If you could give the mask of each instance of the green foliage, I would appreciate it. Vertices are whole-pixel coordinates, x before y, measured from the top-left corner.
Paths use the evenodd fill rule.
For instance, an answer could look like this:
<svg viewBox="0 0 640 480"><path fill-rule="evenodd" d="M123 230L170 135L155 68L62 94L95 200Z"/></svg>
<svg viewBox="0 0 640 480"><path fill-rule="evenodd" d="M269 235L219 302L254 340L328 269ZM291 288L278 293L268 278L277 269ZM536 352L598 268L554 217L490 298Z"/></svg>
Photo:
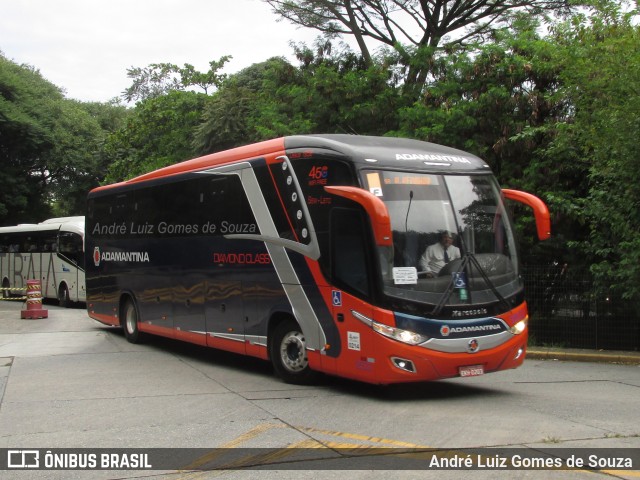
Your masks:
<svg viewBox="0 0 640 480"><path fill-rule="evenodd" d="M34 216L27 213L28 206L37 209L46 208L44 183L38 170L42 170L38 160L42 153L52 148L53 140L49 132L49 125L56 120L46 112L40 110L40 105L62 100L62 95L58 89L44 80L37 71L32 68L17 65L0 55L0 160L2 167L0 171L0 217L2 224L12 223L26 213L30 219Z"/></svg>
<svg viewBox="0 0 640 480"><path fill-rule="evenodd" d="M377 60L374 65L368 65L358 56L347 50L332 53L330 42L317 43L315 52L305 47L295 49L301 65L296 74L285 77L278 71L266 79L259 100L261 106L251 120L255 130L264 138L271 136L298 133L346 133L366 135L382 135L397 125L397 110L400 100L400 92L393 83L393 78L384 59Z"/></svg>
<svg viewBox="0 0 640 480"><path fill-rule="evenodd" d="M192 64L185 64L182 68L174 64L168 63L151 64L147 67L133 67L127 70L127 76L133 80L132 85L123 92L123 98L128 102L143 100L160 96L176 90L183 90L198 86L206 95L210 89L219 87L227 75L218 73L231 58L231 56L223 56L217 61L210 61L208 72L198 72Z"/></svg>
<svg viewBox="0 0 640 480"><path fill-rule="evenodd" d="M557 27L555 36L563 51L564 67L562 71L563 91L576 110L563 135L554 142L562 149L571 151L586 164L587 172L583 179L587 187L576 202L580 210L580 217L588 228L589 237L576 240L576 245L586 256L602 290L610 290L627 298L640 298L640 147L637 141L640 124L640 29L637 24L637 11L623 12L619 3L599 2L593 6L593 14L579 16Z"/></svg>
<svg viewBox="0 0 640 480"><path fill-rule="evenodd" d="M124 126L108 137L104 148L104 152L109 164L106 182L115 182L123 180L196 156L192 145L193 132L200 122L201 113L208 96L200 93L180 91L173 91L168 94L140 101L128 117Z"/></svg>
<svg viewBox="0 0 640 480"><path fill-rule="evenodd" d="M296 74L295 69L283 59L276 57L249 67L230 77L205 105L201 124L197 127L193 144L198 154L205 154L238 146L268 137L264 137L249 125L256 111L266 108L258 103L262 92L267 96L274 84L280 85L292 80Z"/></svg>
<svg viewBox="0 0 640 480"><path fill-rule="evenodd" d="M381 135L397 125L396 109L399 101L399 92L389 84L389 74L380 64L364 68L358 65L330 64L323 63L313 68L313 72L305 75L301 93L296 89L286 92L294 108L301 107L298 111L309 110L309 116L318 131L367 135ZM299 102L303 102L308 106L304 107Z"/></svg>
<svg viewBox="0 0 640 480"><path fill-rule="evenodd" d="M509 28L495 33L494 42L478 46L471 53L466 49L455 49L434 59L431 69L431 77L420 100L402 110L399 134L459 147L473 152L485 158L500 177L510 180L521 176L523 167L527 162L521 156L538 146L540 139L535 137L521 138L514 142L513 138L533 126L544 125L558 107L553 96L558 74L552 63L552 47L536 33L539 26L535 20L520 16Z"/></svg>
<svg viewBox="0 0 640 480"><path fill-rule="evenodd" d="M251 110L255 95L252 91L235 83L231 83L216 94L207 102L203 112L201 124L196 127L194 139L192 143L196 152L201 155L208 153L227 149L247 143L249 136L247 125L247 117Z"/></svg>
<svg viewBox="0 0 640 480"><path fill-rule="evenodd" d="M125 107L117 103L84 103L65 99L64 104L68 113L60 116L59 137L48 165L59 164L53 175L51 187L51 203L54 216L83 215L86 208L86 197L89 190L101 184L110 161L104 154L103 148L107 135L121 126L128 113ZM54 163L53 159L61 159Z"/></svg>
<svg viewBox="0 0 640 480"><path fill-rule="evenodd" d="M248 68L230 77L206 104L201 125L196 129L195 146L198 152L203 154L252 142L287 135L317 133L345 133L382 135L397 125L397 110L400 99L400 92L393 84L393 79L385 63L367 67L359 57L348 51L331 54L330 44L322 43L315 52L305 47L295 50L301 65L298 69L279 57Z"/></svg>
<svg viewBox="0 0 640 480"><path fill-rule="evenodd" d="M98 160L100 146L106 131L100 123L97 106L87 107L83 104L64 98L59 88L47 81L32 67L17 64L0 55L0 170L0 225L39 221L53 214L83 214L87 189L97 185L101 167Z"/></svg>
<svg viewBox="0 0 640 480"><path fill-rule="evenodd" d="M432 61L430 79L420 100L400 111L400 127L395 134L453 146L477 154L488 162L504 186L529 191L543 198L549 203L554 216L554 239L545 246L545 256L560 257L567 255L565 234L579 234L579 223L575 216L560 216L557 207L560 202L572 204L575 200L574 190L580 189L586 169L578 163L557 163L547 150L558 130L553 126L565 119L569 111L566 100L558 92L561 66L558 62L556 47L540 34L539 20L524 15L512 17L510 27L495 31L492 42L476 46L473 50L465 49L451 49L434 57ZM526 252L536 253L534 222L530 212L518 210L517 220Z"/></svg>
<svg viewBox="0 0 640 480"><path fill-rule="evenodd" d="M465 45L475 41L484 41L496 28L500 28L515 14L523 14L529 17L537 17L545 12L566 13L574 2L563 0L494 0L490 2L483 0L468 0L464 2L452 2L448 0L417 1L412 0L263 0L272 7L273 12L294 24L317 30L330 40L343 35L350 35L355 39L366 66L374 66L374 57L371 53L371 44L382 46L397 53L398 66L404 70L404 83L403 94L413 100L418 98L424 84L431 72L431 66L438 48L447 49Z"/></svg>

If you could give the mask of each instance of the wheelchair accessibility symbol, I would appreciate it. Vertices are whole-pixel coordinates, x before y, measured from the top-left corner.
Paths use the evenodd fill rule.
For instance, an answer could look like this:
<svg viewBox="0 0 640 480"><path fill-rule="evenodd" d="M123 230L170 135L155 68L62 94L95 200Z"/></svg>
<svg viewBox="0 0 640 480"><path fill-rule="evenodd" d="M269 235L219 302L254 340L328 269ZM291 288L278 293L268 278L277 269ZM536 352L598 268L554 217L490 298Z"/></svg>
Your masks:
<svg viewBox="0 0 640 480"><path fill-rule="evenodd" d="M332 302L333 306L342 306L342 293L341 291L333 290L332 293Z"/></svg>
<svg viewBox="0 0 640 480"><path fill-rule="evenodd" d="M453 274L453 278L454 288L458 289L462 289L467 287L466 276L464 272L458 272Z"/></svg>

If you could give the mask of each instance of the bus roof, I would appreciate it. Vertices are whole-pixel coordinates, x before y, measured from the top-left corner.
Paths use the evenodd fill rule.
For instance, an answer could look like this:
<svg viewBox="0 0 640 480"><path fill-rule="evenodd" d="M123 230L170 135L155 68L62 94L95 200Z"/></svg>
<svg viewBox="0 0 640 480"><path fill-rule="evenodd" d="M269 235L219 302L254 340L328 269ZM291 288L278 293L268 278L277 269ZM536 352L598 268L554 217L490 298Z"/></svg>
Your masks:
<svg viewBox="0 0 640 480"><path fill-rule="evenodd" d="M284 138L279 138L270 140L215 153L207 155L168 166L134 178L123 182L108 185L95 188L90 192L96 192L118 186L133 184L177 174L202 170L209 168L233 163L239 161L258 157L272 153L280 152L284 153Z"/></svg>
<svg viewBox="0 0 640 480"><path fill-rule="evenodd" d="M449 147L423 141L406 138L350 135L342 134L328 134L326 135L304 135L285 137L285 147L287 151L294 149L317 148L333 150L346 156L356 163L389 168L412 169L429 167L435 171L485 171L490 168L483 160L467 152Z"/></svg>
<svg viewBox="0 0 640 480"><path fill-rule="evenodd" d="M292 150L305 149L322 149L336 152L358 164L367 165L373 168L379 167L404 169L431 168L434 172L469 171L488 171L489 167L483 160L469 153L457 149L422 141L404 138L367 136L340 134L314 134L282 137L207 155L168 166L123 182L95 188L92 193L118 186L129 185L178 174L197 171L272 154L286 153Z"/></svg>
<svg viewBox="0 0 640 480"><path fill-rule="evenodd" d="M78 233L83 235L84 231L85 216L74 216L72 217L62 217L49 219L37 224L21 224L14 226L0 227L0 233L27 232L49 231L62 229L63 230Z"/></svg>

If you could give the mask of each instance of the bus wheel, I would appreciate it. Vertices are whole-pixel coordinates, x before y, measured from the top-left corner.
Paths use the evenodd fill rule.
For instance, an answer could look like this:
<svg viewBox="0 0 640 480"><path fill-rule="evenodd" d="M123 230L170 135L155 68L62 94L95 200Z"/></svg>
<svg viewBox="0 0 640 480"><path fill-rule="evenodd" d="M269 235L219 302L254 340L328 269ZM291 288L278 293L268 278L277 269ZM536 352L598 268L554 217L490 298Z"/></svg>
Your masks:
<svg viewBox="0 0 640 480"><path fill-rule="evenodd" d="M70 299L68 287L67 288L66 284L61 284L58 291L58 298L59 306L65 308L69 307L70 303Z"/></svg>
<svg viewBox="0 0 640 480"><path fill-rule="evenodd" d="M141 333L138 328L138 315L137 310L132 300L126 300L122 312L121 323L124 329L126 340L134 344L141 342Z"/></svg>
<svg viewBox="0 0 640 480"><path fill-rule="evenodd" d="M300 328L297 323L291 320L287 320L279 324L275 329L271 336L271 340L269 343L269 352L276 374L286 382L296 384L307 384L313 381L316 377L316 373L309 368L307 355L305 338Z"/></svg>

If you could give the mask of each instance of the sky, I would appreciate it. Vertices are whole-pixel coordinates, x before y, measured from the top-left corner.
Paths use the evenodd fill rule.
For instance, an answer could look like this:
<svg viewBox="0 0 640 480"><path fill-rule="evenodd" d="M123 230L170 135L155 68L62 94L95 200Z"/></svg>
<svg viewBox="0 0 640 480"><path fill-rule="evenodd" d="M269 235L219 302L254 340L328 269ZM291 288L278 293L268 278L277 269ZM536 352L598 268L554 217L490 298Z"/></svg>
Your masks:
<svg viewBox="0 0 640 480"><path fill-rule="evenodd" d="M19 64L28 64L38 69L43 77L65 91L68 98L84 101L106 102L120 95L131 83L126 70L132 67L145 67L152 63L193 64L199 71L208 71L210 61L229 54L233 57L222 71L231 74L275 56L283 56L293 61L291 42L312 44L318 33L312 30L299 28L278 18L263 0L0 0L0 49L7 58Z"/></svg>

